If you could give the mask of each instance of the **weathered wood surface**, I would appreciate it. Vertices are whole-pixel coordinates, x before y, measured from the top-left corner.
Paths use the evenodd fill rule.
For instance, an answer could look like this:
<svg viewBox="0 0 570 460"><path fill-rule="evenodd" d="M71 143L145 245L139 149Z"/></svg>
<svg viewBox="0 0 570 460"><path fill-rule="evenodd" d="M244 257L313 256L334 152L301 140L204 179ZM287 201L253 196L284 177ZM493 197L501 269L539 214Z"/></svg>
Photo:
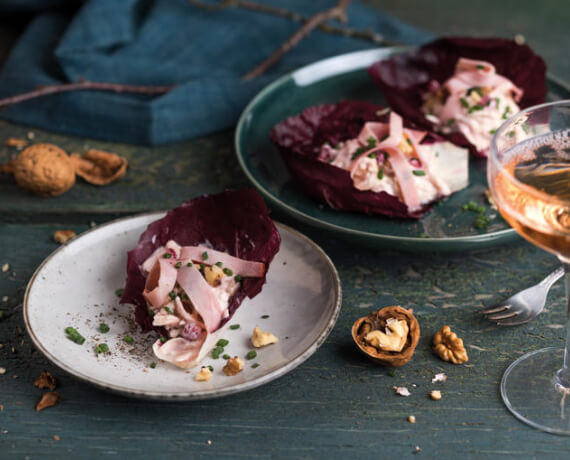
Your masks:
<svg viewBox="0 0 570 460"><path fill-rule="evenodd" d="M45 133L32 128L0 123L0 140L34 131L37 141L52 141L70 150L83 152L86 145L125 154L133 166L125 179L109 187L95 188L81 183L61 198L42 200L20 192L9 178L0 178L0 265L11 264L8 273L0 272L0 366L8 371L0 379L0 458L133 457L294 458L412 458L418 445L426 458L567 458L570 453L570 438L548 435L527 427L510 415L499 397L499 381L507 365L523 353L546 346L563 344L563 289L559 283L551 290L547 311L529 325L501 330L480 319L475 311L533 283L557 265L554 258L524 242L484 252L449 256L421 256L376 251L347 245L319 232L302 227L282 216L278 218L301 229L323 247L337 265L345 292L340 319L323 347L305 363L279 380L245 393L216 400L171 404L133 400L103 392L77 381L52 366L34 348L24 330L21 307L24 287L36 267L57 245L50 239L54 230L64 228L86 231L91 221L101 223L116 215L169 207L199 193L247 184L233 156L232 132L227 132L183 143L154 148L105 143ZM376 0L371 2L435 33L472 33L510 36L520 31L546 59L553 72L570 80L567 53L569 10L565 1L522 2L429 2ZM350 328L354 320L377 307L393 304L414 308L422 329L422 338L412 362L394 372L374 365L359 354L351 340ZM449 323L465 341L471 361L464 367L442 362L432 354L430 344L434 331ZM59 405L36 414L34 407L41 393L32 383L44 368L55 374L63 399ZM413 394L406 399L393 394L393 385L407 386ZM446 383L430 384L433 374L444 371L449 376ZM431 388L442 389L443 400L435 402L426 396ZM0 162L14 151L2 146ZM408 414L416 416L417 424L407 423Z"/></svg>

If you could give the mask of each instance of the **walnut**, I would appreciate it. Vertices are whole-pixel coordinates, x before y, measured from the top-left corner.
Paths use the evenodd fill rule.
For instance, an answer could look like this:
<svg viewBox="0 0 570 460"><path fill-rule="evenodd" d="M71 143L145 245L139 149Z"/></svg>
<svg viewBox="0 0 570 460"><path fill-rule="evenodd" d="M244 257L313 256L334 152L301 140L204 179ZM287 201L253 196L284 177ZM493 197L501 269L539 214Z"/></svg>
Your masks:
<svg viewBox="0 0 570 460"><path fill-rule="evenodd" d="M51 407L57 404L61 398L60 394L56 392L48 392L44 394L43 393L42 397L36 406L36 411L38 412L46 408Z"/></svg>
<svg viewBox="0 0 570 460"><path fill-rule="evenodd" d="M228 376L232 376L237 374L242 371L242 370L244 366L244 362L237 356L234 357L227 360L226 364L222 369L224 373Z"/></svg>
<svg viewBox="0 0 570 460"><path fill-rule="evenodd" d="M456 334L451 331L450 327L446 325L441 328L434 336L433 341L434 350L441 359L457 364L462 364L468 361L468 357L462 340Z"/></svg>
<svg viewBox="0 0 570 460"><path fill-rule="evenodd" d="M383 365L397 367L402 366L410 360L418 343L420 335L420 327L411 310L407 310L399 306L389 306L356 321L352 328L352 336L359 349L376 363Z"/></svg>
<svg viewBox="0 0 570 460"><path fill-rule="evenodd" d="M254 347L258 348L266 346L272 344L277 343L279 339L274 334L264 331L257 327L255 327L252 334L251 341Z"/></svg>
<svg viewBox="0 0 570 460"><path fill-rule="evenodd" d="M210 369L207 367L202 367L201 369L196 375L194 379L196 381L202 382L203 381L208 381L210 380L212 375Z"/></svg>
<svg viewBox="0 0 570 460"><path fill-rule="evenodd" d="M54 145L50 144L34 144L22 151L13 163L13 175L18 185L36 194L43 196L56 196L63 193L73 186L75 179L75 173L73 165L66 152Z"/></svg>
<svg viewBox="0 0 570 460"><path fill-rule="evenodd" d="M54 241L61 244L65 243L72 238L76 236L76 233L72 230L58 230L54 232L53 237Z"/></svg>
<svg viewBox="0 0 570 460"><path fill-rule="evenodd" d="M127 160L113 153L90 149L82 157L75 153L71 155L71 160L74 166L76 174L91 184L96 185L106 185L122 177L126 174L127 166Z"/></svg>
<svg viewBox="0 0 570 460"><path fill-rule="evenodd" d="M15 147L19 149L21 149L27 146L28 142L26 139L16 138L10 138L5 141L5 146Z"/></svg>
<svg viewBox="0 0 570 460"><path fill-rule="evenodd" d="M206 280L211 286L215 287L221 284L221 281L224 275L222 268L216 265L211 265L213 266L208 266L204 267L204 273Z"/></svg>
<svg viewBox="0 0 570 460"><path fill-rule="evenodd" d="M442 396L441 391L437 390L432 390L430 393L430 398L433 400L441 400L442 398Z"/></svg>
<svg viewBox="0 0 570 460"><path fill-rule="evenodd" d="M47 371L43 371L39 377L34 381L34 386L38 388L43 389L47 388L53 391L56 387L56 381L54 377Z"/></svg>

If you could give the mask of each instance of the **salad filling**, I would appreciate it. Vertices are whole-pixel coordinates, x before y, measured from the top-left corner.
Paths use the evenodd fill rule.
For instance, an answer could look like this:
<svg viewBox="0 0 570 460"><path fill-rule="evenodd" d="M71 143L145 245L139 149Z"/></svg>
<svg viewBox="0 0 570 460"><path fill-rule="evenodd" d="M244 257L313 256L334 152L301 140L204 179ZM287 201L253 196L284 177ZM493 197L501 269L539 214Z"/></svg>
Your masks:
<svg viewBox="0 0 570 460"><path fill-rule="evenodd" d="M425 205L468 186L468 151L447 142L437 142L429 144L421 144L428 132L404 128L402 117L391 111L388 123L376 122L366 122L357 137L342 141L333 147L328 142L321 146L318 159L349 172L354 187L361 191L383 192L396 197L406 205L410 213L421 210Z"/></svg>
<svg viewBox="0 0 570 460"><path fill-rule="evenodd" d="M156 249L140 266L146 278L143 294L152 322L152 327L162 328L163 334L153 345L153 351L156 357L183 368L193 367L203 358L215 340L213 334L230 314L229 310L230 300L239 288L244 278L260 278L265 276L266 267L264 263L240 259L223 252L214 250L205 245L191 246L181 246L171 239L163 246Z"/></svg>
<svg viewBox="0 0 570 460"><path fill-rule="evenodd" d="M447 80L441 84L435 80L430 81L430 91L424 95L424 103L422 109L427 120L435 124L436 128L444 134L459 132L480 152L487 154L494 132L506 119L520 110L517 104L523 96L523 91L507 78L496 73L495 67L489 62L460 57L456 64L454 74Z"/></svg>

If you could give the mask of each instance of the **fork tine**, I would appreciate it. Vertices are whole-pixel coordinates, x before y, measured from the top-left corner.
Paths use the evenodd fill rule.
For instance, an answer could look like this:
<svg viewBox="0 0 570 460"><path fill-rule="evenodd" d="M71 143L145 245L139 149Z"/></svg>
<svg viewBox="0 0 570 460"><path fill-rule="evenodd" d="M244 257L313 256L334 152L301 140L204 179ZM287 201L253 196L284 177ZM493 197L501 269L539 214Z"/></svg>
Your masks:
<svg viewBox="0 0 570 460"><path fill-rule="evenodd" d="M531 321L536 316L532 316L527 318L523 320L515 320L515 318L498 321L495 323L499 326L516 326L520 325L525 324Z"/></svg>
<svg viewBox="0 0 570 460"><path fill-rule="evenodd" d="M492 321L495 321L512 318L518 316L520 312L507 312L509 313L500 314L496 314L489 316L486 318Z"/></svg>
<svg viewBox="0 0 570 460"><path fill-rule="evenodd" d="M488 315L501 312L510 308L510 305L503 305L496 307L492 307L485 309L480 310L477 312L484 315Z"/></svg>

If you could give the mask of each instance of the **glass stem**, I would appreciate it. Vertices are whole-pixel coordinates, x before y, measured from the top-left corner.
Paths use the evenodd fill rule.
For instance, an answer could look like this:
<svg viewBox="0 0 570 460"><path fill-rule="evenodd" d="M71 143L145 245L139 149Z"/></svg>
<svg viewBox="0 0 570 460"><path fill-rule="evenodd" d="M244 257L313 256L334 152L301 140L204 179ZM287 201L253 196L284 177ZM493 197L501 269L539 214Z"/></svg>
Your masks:
<svg viewBox="0 0 570 460"><path fill-rule="evenodd" d="M557 376L557 383L566 389L570 389L570 260L561 259L564 269L565 292L566 294L565 298L566 302L566 341L564 353L564 363L563 368L558 371Z"/></svg>

